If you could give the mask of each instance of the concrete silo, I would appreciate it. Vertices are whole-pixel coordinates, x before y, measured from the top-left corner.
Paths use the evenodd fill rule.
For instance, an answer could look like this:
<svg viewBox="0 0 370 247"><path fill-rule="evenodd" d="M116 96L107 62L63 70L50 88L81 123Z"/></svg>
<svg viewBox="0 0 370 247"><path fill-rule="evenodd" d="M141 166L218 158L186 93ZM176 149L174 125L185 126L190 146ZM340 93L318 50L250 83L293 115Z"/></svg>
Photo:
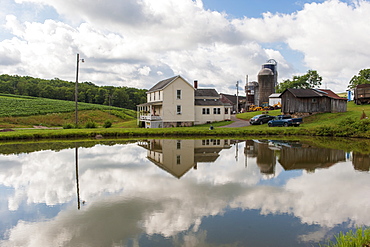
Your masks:
<svg viewBox="0 0 370 247"><path fill-rule="evenodd" d="M275 88L277 84L277 64L275 60L271 59L266 62L266 63L262 65L262 69L259 71L258 76L258 101L254 102L260 106L268 106L269 98L271 94L275 93Z"/></svg>

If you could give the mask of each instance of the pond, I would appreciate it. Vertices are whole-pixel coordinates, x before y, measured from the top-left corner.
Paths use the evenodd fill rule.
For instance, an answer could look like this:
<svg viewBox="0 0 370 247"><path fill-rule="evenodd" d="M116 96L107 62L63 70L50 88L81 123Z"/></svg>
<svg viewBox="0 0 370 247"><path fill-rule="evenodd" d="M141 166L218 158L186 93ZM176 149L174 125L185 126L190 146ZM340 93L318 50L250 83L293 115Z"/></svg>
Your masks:
<svg viewBox="0 0 370 247"><path fill-rule="evenodd" d="M0 145L0 246L7 246L218 246L319 246L339 232L354 229L358 226L370 226L370 172L370 155L344 148L323 147L306 141L207 139L147 139L143 140L105 141L87 143L41 143Z"/></svg>

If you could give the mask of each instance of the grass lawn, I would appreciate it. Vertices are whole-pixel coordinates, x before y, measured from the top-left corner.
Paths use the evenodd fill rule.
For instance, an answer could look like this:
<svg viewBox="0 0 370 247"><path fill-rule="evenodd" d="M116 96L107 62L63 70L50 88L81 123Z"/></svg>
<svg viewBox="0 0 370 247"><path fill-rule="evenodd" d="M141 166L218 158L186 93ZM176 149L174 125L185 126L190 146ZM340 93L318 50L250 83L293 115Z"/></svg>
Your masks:
<svg viewBox="0 0 370 247"><path fill-rule="evenodd" d="M269 127L265 124L261 125L233 128L218 128L233 122L227 121L212 123L214 130L209 130L210 124L201 125L190 127L164 128L158 129L145 129L137 127L136 112L130 110L113 107L90 104L81 104L79 112L79 129L67 129L51 130L39 129L21 130L18 128L32 128L33 126L62 127L68 124L74 124L75 118L74 107L73 102L58 102L56 107L52 108L49 104L54 104L56 100L48 101L46 105L46 110L41 107L46 103L45 99L21 97L9 97L0 95L0 101L9 103L13 102L11 107L6 107L6 104L2 104L0 118L0 129L16 129L16 131L4 132L0 132L0 139L4 140L17 139L52 138L72 138L70 137L86 138L93 137L98 134L114 137L147 136L173 136L177 135L182 136L237 136L260 135L269 135L294 136L292 135L353 137L370 138L370 119L359 120L364 111L370 117L370 105L355 105L353 101L348 103L348 111L345 113L326 113L309 116L304 118L304 122L299 128L289 127ZM29 115L25 116L13 116L13 112L20 112L19 107L16 102L24 104L31 104L24 107L29 110ZM237 114L237 118L246 120L264 112L261 111L257 112L249 112ZM275 116L281 114L280 110L273 110L266 113ZM111 128L107 129L102 127L108 119L112 124ZM86 129L87 124L93 122L95 128ZM43 112L43 114L36 114L39 112ZM46 112L53 110L54 112Z"/></svg>

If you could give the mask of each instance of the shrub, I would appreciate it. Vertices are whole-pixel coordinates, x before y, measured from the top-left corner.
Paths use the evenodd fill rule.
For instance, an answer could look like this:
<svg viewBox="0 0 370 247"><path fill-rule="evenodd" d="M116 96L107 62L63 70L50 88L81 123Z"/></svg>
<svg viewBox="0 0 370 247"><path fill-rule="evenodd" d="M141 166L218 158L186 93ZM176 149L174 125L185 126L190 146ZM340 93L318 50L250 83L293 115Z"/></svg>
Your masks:
<svg viewBox="0 0 370 247"><path fill-rule="evenodd" d="M97 128L97 124L95 122L91 121L90 121L85 124L85 128Z"/></svg>
<svg viewBox="0 0 370 247"><path fill-rule="evenodd" d="M74 125L70 123L65 124L63 125L63 129L70 129L74 128Z"/></svg>
<svg viewBox="0 0 370 247"><path fill-rule="evenodd" d="M110 128L112 125L112 121L110 120L106 120L104 123L103 127L106 128Z"/></svg>

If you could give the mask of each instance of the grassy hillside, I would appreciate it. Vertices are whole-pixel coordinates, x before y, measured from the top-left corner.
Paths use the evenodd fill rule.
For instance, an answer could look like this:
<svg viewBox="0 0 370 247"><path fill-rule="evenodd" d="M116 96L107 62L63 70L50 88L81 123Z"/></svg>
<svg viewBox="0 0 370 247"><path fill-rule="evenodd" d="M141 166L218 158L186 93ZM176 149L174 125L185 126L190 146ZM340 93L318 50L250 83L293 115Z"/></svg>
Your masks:
<svg viewBox="0 0 370 247"><path fill-rule="evenodd" d="M74 123L75 119L75 102L23 96L0 94L0 128L29 127L36 125L41 125L51 127L62 126L68 123ZM107 120L111 120L115 124L122 126L128 121L136 119L136 111L121 108L102 105L83 103L78 102L79 116L79 122L82 126L87 122L91 121L101 125Z"/></svg>

